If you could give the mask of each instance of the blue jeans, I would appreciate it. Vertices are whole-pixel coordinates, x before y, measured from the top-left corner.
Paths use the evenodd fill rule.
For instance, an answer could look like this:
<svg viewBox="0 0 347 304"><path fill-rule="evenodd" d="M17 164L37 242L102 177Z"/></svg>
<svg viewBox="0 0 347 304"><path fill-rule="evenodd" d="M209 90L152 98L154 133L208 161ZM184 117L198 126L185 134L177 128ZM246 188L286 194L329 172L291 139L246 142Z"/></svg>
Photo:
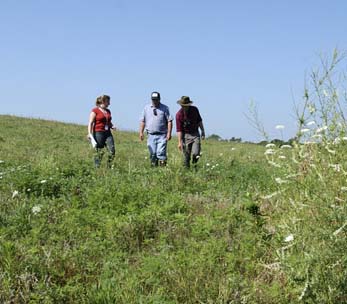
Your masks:
<svg viewBox="0 0 347 304"><path fill-rule="evenodd" d="M114 140L111 131L108 131L104 132L96 132L94 133L94 137L97 143L96 152L94 156L94 159L95 167L100 167L101 160L104 152L103 149L106 145L107 149L108 155L107 167L110 167L115 155L115 149Z"/></svg>
<svg viewBox="0 0 347 304"><path fill-rule="evenodd" d="M150 154L151 165L157 166L158 164L158 160L162 162L166 162L167 156L167 142L166 133L164 134L148 134L147 144Z"/></svg>

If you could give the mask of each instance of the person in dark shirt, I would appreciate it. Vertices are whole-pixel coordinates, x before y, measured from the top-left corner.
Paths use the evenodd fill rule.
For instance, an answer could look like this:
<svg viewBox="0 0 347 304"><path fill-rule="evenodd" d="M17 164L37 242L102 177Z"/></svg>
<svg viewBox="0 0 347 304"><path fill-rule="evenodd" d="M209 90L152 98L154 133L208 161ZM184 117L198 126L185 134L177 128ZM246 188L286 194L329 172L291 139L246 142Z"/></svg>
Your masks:
<svg viewBox="0 0 347 304"><path fill-rule="evenodd" d="M181 105L181 109L176 113L176 129L178 137L178 146L179 150L183 152L184 158L184 166L189 169L191 161L195 166L200 156L201 146L201 139L205 139L205 132L202 119L199 112L198 108L192 105L193 103L188 96L182 96L180 100L176 102ZM200 136L199 129L202 131Z"/></svg>

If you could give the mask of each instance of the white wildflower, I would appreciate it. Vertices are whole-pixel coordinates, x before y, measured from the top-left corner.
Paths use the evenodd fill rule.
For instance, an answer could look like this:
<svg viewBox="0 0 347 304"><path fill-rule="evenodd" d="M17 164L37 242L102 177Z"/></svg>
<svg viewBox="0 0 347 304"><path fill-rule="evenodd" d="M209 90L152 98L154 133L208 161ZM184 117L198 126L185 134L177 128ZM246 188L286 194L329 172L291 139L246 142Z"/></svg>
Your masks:
<svg viewBox="0 0 347 304"><path fill-rule="evenodd" d="M18 196L19 194L20 193L16 190L14 191L13 191L12 195L12 199Z"/></svg>
<svg viewBox="0 0 347 304"><path fill-rule="evenodd" d="M286 238L285 236L284 242L290 242L294 240L294 238L293 234L288 235Z"/></svg>
<svg viewBox="0 0 347 304"><path fill-rule="evenodd" d="M2 160L0 160L0 164L4 163L4 161Z"/></svg>
<svg viewBox="0 0 347 304"><path fill-rule="evenodd" d="M266 155L276 154L274 153L276 152L272 149L268 149L263 153Z"/></svg>
<svg viewBox="0 0 347 304"><path fill-rule="evenodd" d="M237 149L233 147L232 149L231 147L231 151L233 151Z"/></svg>
<svg viewBox="0 0 347 304"><path fill-rule="evenodd" d="M337 145L338 144L341 142L341 138L338 137L334 139L333 144Z"/></svg>
<svg viewBox="0 0 347 304"><path fill-rule="evenodd" d="M284 180L279 177L278 177L276 178L275 179L276 183L281 184L287 183L289 181L285 180Z"/></svg>
<svg viewBox="0 0 347 304"><path fill-rule="evenodd" d="M341 186L341 191L346 192L347 191L347 187L343 186L342 188Z"/></svg>
<svg viewBox="0 0 347 304"><path fill-rule="evenodd" d="M317 143L312 141L311 141L307 141L302 144L307 145L312 145ZM305 158L307 156L306 154Z"/></svg>
<svg viewBox="0 0 347 304"><path fill-rule="evenodd" d="M304 128L299 131L302 133L306 133L310 131L311 131L311 130L307 128Z"/></svg>
<svg viewBox="0 0 347 304"><path fill-rule="evenodd" d="M275 144L271 143L268 144L264 147L267 148L271 148L275 147Z"/></svg>
<svg viewBox="0 0 347 304"><path fill-rule="evenodd" d="M316 133L320 133L328 129L328 127L326 126L325 126L318 128L316 131Z"/></svg>
<svg viewBox="0 0 347 304"><path fill-rule="evenodd" d="M268 161L269 164L275 167L281 168L280 167L282 166L272 161Z"/></svg>
<svg viewBox="0 0 347 304"><path fill-rule="evenodd" d="M29 188L25 191L30 192L31 190L31 188Z"/></svg>
<svg viewBox="0 0 347 304"><path fill-rule="evenodd" d="M290 145L283 145L279 148L284 149L290 149L293 147Z"/></svg>
<svg viewBox="0 0 347 304"><path fill-rule="evenodd" d="M37 214L41 211L41 206L39 205L35 205L37 206L33 206L32 209L32 213L36 215Z"/></svg>
<svg viewBox="0 0 347 304"><path fill-rule="evenodd" d="M320 134L316 134L312 135L312 139L313 138L317 139L315 138L319 139L322 138L322 135Z"/></svg>
<svg viewBox="0 0 347 304"><path fill-rule="evenodd" d="M314 121L310 121L305 125L310 126L316 124L316 122Z"/></svg>
<svg viewBox="0 0 347 304"><path fill-rule="evenodd" d="M210 166L210 163L206 163L206 166Z"/></svg>
<svg viewBox="0 0 347 304"><path fill-rule="evenodd" d="M308 109L311 115L312 114L316 112L316 108L314 104L308 104Z"/></svg>
<svg viewBox="0 0 347 304"><path fill-rule="evenodd" d="M40 183L43 184L47 182L47 180L41 180Z"/></svg>
<svg viewBox="0 0 347 304"><path fill-rule="evenodd" d="M284 177L286 178L290 179L288 178L294 178L300 176L300 173L297 173L293 174L289 174Z"/></svg>
<svg viewBox="0 0 347 304"><path fill-rule="evenodd" d="M283 125L276 125L275 128L279 130L283 129L286 127Z"/></svg>
<svg viewBox="0 0 347 304"><path fill-rule="evenodd" d="M196 159L199 159L200 157L200 155L198 155L197 154Z"/></svg>
<svg viewBox="0 0 347 304"><path fill-rule="evenodd" d="M280 154L279 159L286 159L286 156L282 155L281 156Z"/></svg>
<svg viewBox="0 0 347 304"><path fill-rule="evenodd" d="M275 192L274 192L265 196L261 197L264 199L269 199L281 193L279 192L281 191L277 191Z"/></svg>
<svg viewBox="0 0 347 304"><path fill-rule="evenodd" d="M341 171L341 165L339 164L329 164L329 167L333 168L334 171L339 172Z"/></svg>

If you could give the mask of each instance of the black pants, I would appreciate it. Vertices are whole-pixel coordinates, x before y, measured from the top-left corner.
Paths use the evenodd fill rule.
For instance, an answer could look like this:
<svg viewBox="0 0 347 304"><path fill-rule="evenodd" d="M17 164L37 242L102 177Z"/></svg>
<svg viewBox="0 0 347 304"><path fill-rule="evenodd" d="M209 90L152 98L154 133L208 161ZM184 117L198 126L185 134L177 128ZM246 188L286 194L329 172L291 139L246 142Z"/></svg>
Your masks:
<svg viewBox="0 0 347 304"><path fill-rule="evenodd" d="M94 162L96 167L100 166L101 162L104 152L103 148L106 146L108 154L108 157L107 166L110 167L115 155L115 146L113 137L111 131L107 131L103 132L96 132L94 133L94 137L97 143L96 152L94 156Z"/></svg>

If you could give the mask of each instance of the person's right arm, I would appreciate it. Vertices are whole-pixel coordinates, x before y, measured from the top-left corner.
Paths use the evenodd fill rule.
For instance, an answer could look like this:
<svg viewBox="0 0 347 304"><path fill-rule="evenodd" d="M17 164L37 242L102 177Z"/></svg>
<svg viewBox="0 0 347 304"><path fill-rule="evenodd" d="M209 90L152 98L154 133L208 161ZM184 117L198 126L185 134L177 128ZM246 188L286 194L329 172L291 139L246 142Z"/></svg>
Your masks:
<svg viewBox="0 0 347 304"><path fill-rule="evenodd" d="M176 115L176 131L178 139L178 148L181 152L183 149L183 136L182 121L181 117L180 112L177 112Z"/></svg>
<svg viewBox="0 0 347 304"><path fill-rule="evenodd" d="M88 130L88 137L89 139L89 134L92 134L94 129L95 123L96 114L95 112L91 112L89 117Z"/></svg>
<svg viewBox="0 0 347 304"><path fill-rule="evenodd" d="M182 132L180 131L177 132L178 140L178 148L181 152L183 149L183 143Z"/></svg>
<svg viewBox="0 0 347 304"><path fill-rule="evenodd" d="M143 121L141 121L140 124L139 133L139 137L142 142L144 138L144 136L145 122Z"/></svg>

